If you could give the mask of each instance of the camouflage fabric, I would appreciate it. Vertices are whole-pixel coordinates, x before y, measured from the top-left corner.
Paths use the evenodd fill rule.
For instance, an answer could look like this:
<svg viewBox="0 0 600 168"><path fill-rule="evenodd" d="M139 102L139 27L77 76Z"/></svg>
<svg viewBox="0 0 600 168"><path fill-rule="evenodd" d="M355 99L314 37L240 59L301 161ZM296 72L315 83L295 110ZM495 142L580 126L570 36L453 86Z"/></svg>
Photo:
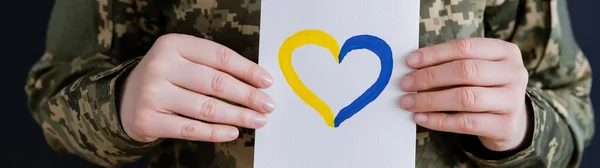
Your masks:
<svg viewBox="0 0 600 168"><path fill-rule="evenodd" d="M116 167L136 161L146 154L151 156L149 167L241 167L253 167L254 130L245 130L236 141L225 143L211 143L166 139L150 143L139 143L128 137L121 127L118 111L121 81L143 56L157 37L166 33L182 33L212 40L230 47L253 61L257 61L259 33L260 0L56 0L48 30L47 51L32 68L25 88L33 117L42 128L48 144L57 151L79 156L93 163L108 167ZM531 100L534 114L533 135L525 148L502 153L488 151L473 137L418 128L416 159L417 167L444 167L453 168L476 167L578 167L583 151L594 135L594 117L589 95L592 81L591 68L572 36L565 1L553 0L421 0L420 47L427 46L462 37L486 37L502 39L516 44L521 48L525 65L531 74L526 96Z"/></svg>

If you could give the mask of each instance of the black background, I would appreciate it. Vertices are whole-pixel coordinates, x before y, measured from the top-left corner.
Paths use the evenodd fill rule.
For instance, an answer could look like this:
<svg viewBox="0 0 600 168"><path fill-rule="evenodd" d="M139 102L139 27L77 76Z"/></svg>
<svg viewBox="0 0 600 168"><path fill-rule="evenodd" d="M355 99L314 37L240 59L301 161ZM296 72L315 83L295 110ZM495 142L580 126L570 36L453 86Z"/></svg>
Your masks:
<svg viewBox="0 0 600 168"><path fill-rule="evenodd" d="M0 143L0 167L91 167L95 166L77 157L68 155L60 155L52 151L42 138L41 129L35 124L26 108L26 97L24 93L24 89L27 73L32 64L43 54L44 48L46 26L53 1L49 0L31 1L21 1L1 0L0 5L0 55L3 59L0 63L1 72L0 82L3 86L0 93L0 97L6 98L9 102L0 102L3 108L0 112L0 132L1 136ZM600 64L600 53L598 49L600 42L600 33L598 29L600 18L598 13L600 1L569 0L569 5L574 33L580 45L589 59L593 67ZM586 149L582 167L597 167L600 163L600 138L595 138L592 146ZM600 83L595 81L592 95L594 106L598 109L600 99L594 99L600 94L597 87ZM596 134L600 135L600 121L596 118ZM600 73L594 73L594 79L600 79ZM596 116L600 116L600 109L596 110ZM144 163L138 163L130 166L140 166Z"/></svg>

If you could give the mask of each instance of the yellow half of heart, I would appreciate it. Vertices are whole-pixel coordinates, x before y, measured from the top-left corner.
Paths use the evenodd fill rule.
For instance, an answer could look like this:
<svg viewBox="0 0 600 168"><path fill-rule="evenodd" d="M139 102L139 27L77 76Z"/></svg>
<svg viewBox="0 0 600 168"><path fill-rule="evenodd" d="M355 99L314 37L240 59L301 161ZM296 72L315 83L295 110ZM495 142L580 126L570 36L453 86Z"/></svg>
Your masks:
<svg viewBox="0 0 600 168"><path fill-rule="evenodd" d="M331 127L334 127L334 115L330 107L314 93L308 88L304 84L299 78L292 65L292 57L294 50L305 45L316 45L327 49L331 52L337 64L339 63L338 56L340 52L340 48L336 40L331 36L329 34L319 30L302 30L287 38L280 48L278 57L281 70L288 83L292 89L298 96L301 99L307 104L317 111L322 117L326 124Z"/></svg>

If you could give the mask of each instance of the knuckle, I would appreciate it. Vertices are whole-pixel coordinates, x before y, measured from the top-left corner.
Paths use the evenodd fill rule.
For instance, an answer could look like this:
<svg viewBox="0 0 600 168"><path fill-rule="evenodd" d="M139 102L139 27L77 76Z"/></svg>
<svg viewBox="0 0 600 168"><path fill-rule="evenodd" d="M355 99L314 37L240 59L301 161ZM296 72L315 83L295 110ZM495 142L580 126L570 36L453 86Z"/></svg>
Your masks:
<svg viewBox="0 0 600 168"><path fill-rule="evenodd" d="M134 128L135 132L139 135L146 136L148 136L151 131L147 129L150 123L151 117L151 113L146 111L143 111L138 113L138 117L137 118L134 122Z"/></svg>
<svg viewBox="0 0 600 168"><path fill-rule="evenodd" d="M467 56L472 52L473 48L472 41L466 38L459 38L461 39L457 39L454 41L457 49L460 54L461 52L461 56Z"/></svg>
<svg viewBox="0 0 600 168"><path fill-rule="evenodd" d="M430 62L434 62L435 59L439 58L438 55L438 54L435 49L429 48L424 48L420 50L422 55L421 62L425 62L426 63Z"/></svg>
<svg viewBox="0 0 600 168"><path fill-rule="evenodd" d="M433 95L429 93L423 93L422 96L422 100L419 100L423 102L422 107L427 108L426 110L429 111L433 108L430 107L433 107L434 100L433 99ZM420 102L418 101L414 102L417 104Z"/></svg>
<svg viewBox="0 0 600 168"><path fill-rule="evenodd" d="M194 124L192 123L187 123L182 127L180 132L180 136L185 139L192 139L194 136L195 131L196 133L196 128Z"/></svg>
<svg viewBox="0 0 600 168"><path fill-rule="evenodd" d="M229 64L231 57L231 50L224 46L218 46L220 47L216 50L218 52L216 53L217 59L217 64L220 65L225 65Z"/></svg>
<svg viewBox="0 0 600 168"><path fill-rule="evenodd" d="M206 139L210 141L214 141L213 142L218 140L220 138L216 136L219 135L215 132L217 131L215 127L214 126L210 126L208 127L203 132L203 136L202 134L203 139Z"/></svg>
<svg viewBox="0 0 600 168"><path fill-rule="evenodd" d="M142 89L143 91L142 96L146 96L144 97L151 99L161 96L163 94L164 88L162 88L162 85L147 85Z"/></svg>
<svg viewBox="0 0 600 168"><path fill-rule="evenodd" d="M519 69L521 69L520 71L520 75L522 75L522 78L525 80L529 79L529 71L525 68L521 66Z"/></svg>
<svg viewBox="0 0 600 168"><path fill-rule="evenodd" d="M242 113L239 113L237 121L237 123L241 125L242 124L246 123L246 125L250 125L253 123L251 123L249 114L245 112L240 112Z"/></svg>
<svg viewBox="0 0 600 168"><path fill-rule="evenodd" d="M469 133L474 131L476 127L476 123L474 119L471 118L464 115L462 116L461 117L459 127L460 131L464 133Z"/></svg>
<svg viewBox="0 0 600 168"><path fill-rule="evenodd" d="M521 50L519 46L517 44L511 43L507 43L506 42L508 51L511 51L513 53L518 54L516 53L520 54Z"/></svg>
<svg viewBox="0 0 600 168"><path fill-rule="evenodd" d="M463 88L458 90L458 95L460 103L460 104L463 108L470 109L476 106L477 100L477 96L474 90L473 89Z"/></svg>
<svg viewBox="0 0 600 168"><path fill-rule="evenodd" d="M437 79L437 75L432 68L424 68L423 71L425 76L425 80L423 84L427 87L433 86L436 79Z"/></svg>
<svg viewBox="0 0 600 168"><path fill-rule="evenodd" d="M156 84L154 85L147 85L142 88L139 96L142 102L146 103L147 107L155 109L155 110L168 104L169 103L162 100L165 96L166 89L160 84Z"/></svg>
<svg viewBox="0 0 600 168"><path fill-rule="evenodd" d="M479 72L478 72L479 70L476 63L473 61L467 60L463 60L465 61L459 61L458 64L459 62L458 74L460 78L466 81L468 81L474 79L475 77Z"/></svg>
<svg viewBox="0 0 600 168"><path fill-rule="evenodd" d="M176 39L177 39L179 35L174 33L169 33L171 34L166 34L161 36L156 40L156 44L158 44L160 46L176 46Z"/></svg>
<svg viewBox="0 0 600 168"><path fill-rule="evenodd" d="M222 92L224 90L224 86L225 78L227 77L226 74L222 73L215 73L212 78L211 83L211 88L213 92L218 93Z"/></svg>
<svg viewBox="0 0 600 168"><path fill-rule="evenodd" d="M146 137L140 137L143 142L151 142L156 140L158 138L152 137L144 136Z"/></svg>
<svg viewBox="0 0 600 168"><path fill-rule="evenodd" d="M509 115L503 115L501 123L502 121L505 125L506 135L513 135L517 129L515 128L516 124L514 122L513 117L512 117Z"/></svg>
<svg viewBox="0 0 600 168"><path fill-rule="evenodd" d="M215 100L211 99L206 99L206 100L202 102L201 106L200 115L199 117L203 119L210 119L214 118L216 111L216 104Z"/></svg>
<svg viewBox="0 0 600 168"><path fill-rule="evenodd" d="M446 122L447 115L445 114L441 114L441 116L440 114L436 124L438 129L443 130L447 130L447 122L446 124L447 120Z"/></svg>
<svg viewBox="0 0 600 168"><path fill-rule="evenodd" d="M259 66L258 68L258 66L250 66L250 67L246 72L244 76L244 78L249 80L254 79L253 76L254 78L254 73L255 75L258 71Z"/></svg>
<svg viewBox="0 0 600 168"><path fill-rule="evenodd" d="M253 102L256 96L257 92L257 90L253 88L249 88L251 89L248 89L248 91L246 95L245 102L245 103L249 105L250 104Z"/></svg>
<svg viewBox="0 0 600 168"><path fill-rule="evenodd" d="M159 75L163 73L164 72L169 69L168 63L166 61L162 61L159 59L154 59L148 62L147 63L146 68L145 68L147 72L152 74Z"/></svg>
<svg viewBox="0 0 600 168"><path fill-rule="evenodd" d="M493 141L486 141L484 145L490 149L496 151L502 151L507 150L508 141L503 137L498 137L493 139L495 140Z"/></svg>
<svg viewBox="0 0 600 168"><path fill-rule="evenodd" d="M505 42L503 41L504 45L505 43L504 54L504 58L517 57L521 57L521 51L519 46L513 43ZM517 61L522 64L522 59L515 59L520 61Z"/></svg>
<svg viewBox="0 0 600 168"><path fill-rule="evenodd" d="M529 74L528 70L522 67L517 68L520 69L517 74L518 74L520 78L518 80L524 84L521 86L526 86L528 84L529 80Z"/></svg>

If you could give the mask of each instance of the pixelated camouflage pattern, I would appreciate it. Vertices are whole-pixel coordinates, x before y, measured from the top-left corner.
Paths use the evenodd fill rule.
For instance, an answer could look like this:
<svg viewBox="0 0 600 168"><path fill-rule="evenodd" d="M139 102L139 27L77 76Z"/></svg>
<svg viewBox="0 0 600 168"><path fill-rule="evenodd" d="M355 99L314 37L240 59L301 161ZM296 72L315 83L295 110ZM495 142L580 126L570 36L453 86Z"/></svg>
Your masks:
<svg viewBox="0 0 600 168"><path fill-rule="evenodd" d="M156 38L166 33L185 33L224 44L252 60L257 61L260 19L260 0L60 0L56 0L49 25L46 52L31 69L25 88L33 117L39 124L49 145L56 151L75 155L101 166L116 167L139 160L144 155L150 155L149 167L199 167L244 168L253 166L254 130L244 129L238 140L225 143L212 143L167 139L161 139L151 143L139 143L128 137L121 127L118 111L121 81L151 46ZM462 37L485 37L502 39L517 44L521 49L525 66L530 71L530 80L526 95L531 102L533 111L532 138L523 149L501 153L488 151L474 137L428 130L418 126L416 144L416 166L427 168L506 167L578 167L583 151L594 135L594 117L589 95L591 87L591 68L586 58L572 37L566 4L565 0L421 0L419 45L423 47Z"/></svg>

